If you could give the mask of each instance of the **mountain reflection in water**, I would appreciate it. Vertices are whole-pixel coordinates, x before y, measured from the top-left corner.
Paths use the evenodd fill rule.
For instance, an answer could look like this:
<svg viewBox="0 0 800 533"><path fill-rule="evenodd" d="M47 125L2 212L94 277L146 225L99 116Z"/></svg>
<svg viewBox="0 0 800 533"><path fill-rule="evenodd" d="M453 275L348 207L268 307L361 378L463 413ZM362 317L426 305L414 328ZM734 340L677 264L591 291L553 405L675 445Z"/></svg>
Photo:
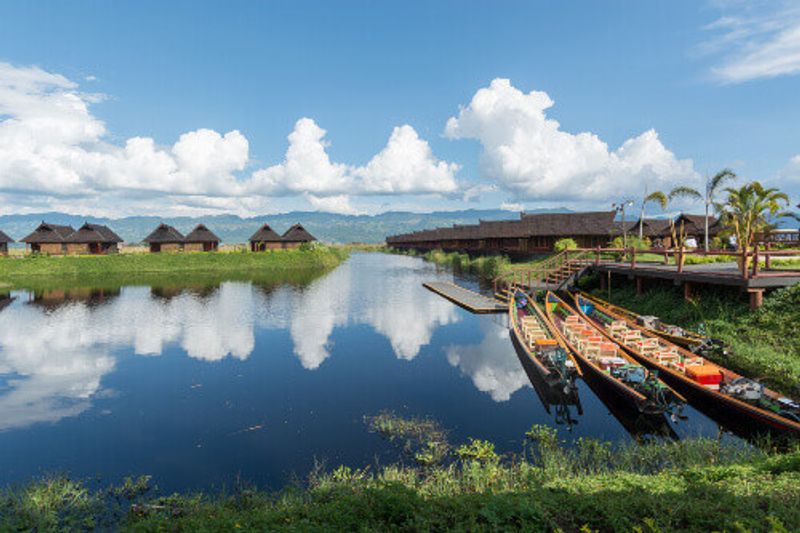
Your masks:
<svg viewBox="0 0 800 533"><path fill-rule="evenodd" d="M394 459L397 449L364 429L363 417L389 409L406 416L431 416L449 430L455 442L471 437L493 440L501 451L519 451L524 432L534 424L559 423L540 402L511 344L504 315L474 316L421 287L423 281L452 280L454 275L416 258L383 254L353 254L347 262L330 272L285 283L278 280L207 282L188 287L137 286L19 291L0 296L0 450L0 478L6 483L25 481L41 472L66 471L78 476L98 475L115 480L128 475L151 474L166 489L208 488L240 477L264 486L278 487L295 475L304 476L318 459L360 467L379 458ZM628 438L625 424L620 424L586 386L580 390L583 413L569 424L571 439L590 436L616 440ZM690 416L682 434L712 434L717 429L705 419Z"/></svg>

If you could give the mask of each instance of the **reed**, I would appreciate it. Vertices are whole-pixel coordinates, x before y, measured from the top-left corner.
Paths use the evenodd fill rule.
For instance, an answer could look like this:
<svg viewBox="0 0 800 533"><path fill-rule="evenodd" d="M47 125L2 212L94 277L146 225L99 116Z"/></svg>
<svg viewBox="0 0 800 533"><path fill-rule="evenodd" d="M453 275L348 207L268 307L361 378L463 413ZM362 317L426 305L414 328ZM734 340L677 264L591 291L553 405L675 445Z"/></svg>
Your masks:
<svg viewBox="0 0 800 533"><path fill-rule="evenodd" d="M338 467L328 472L314 471L305 486L291 486L278 493L267 493L242 484L225 494L182 494L162 495L143 478L126 481L122 486L91 491L86 484L59 477L45 479L0 493L0 530L126 529L139 531L252 530L288 531L307 530L353 530L364 531L411 530L658 531L792 531L800 522L800 449L780 452L709 439L617 445L592 439L581 439L571 447L560 441L554 429L536 425L526 433L527 445L520 454L499 456L490 442L475 439L456 447L439 464L425 467L394 464L370 468ZM424 436L432 426L428 419L404 419L385 413L368 420L369 426L388 435Z"/></svg>

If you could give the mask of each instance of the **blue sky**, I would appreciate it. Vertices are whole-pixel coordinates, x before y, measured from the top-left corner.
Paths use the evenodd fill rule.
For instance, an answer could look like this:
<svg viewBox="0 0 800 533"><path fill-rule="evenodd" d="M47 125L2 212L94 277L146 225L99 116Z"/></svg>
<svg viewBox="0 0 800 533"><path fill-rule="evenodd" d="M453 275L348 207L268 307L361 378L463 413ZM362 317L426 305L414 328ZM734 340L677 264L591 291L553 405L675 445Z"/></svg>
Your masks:
<svg viewBox="0 0 800 533"><path fill-rule="evenodd" d="M84 2L0 2L0 208L3 213L53 209L98 214L234 212L245 215L301 209L367 213L390 209L432 210L471 207L540 207L604 208L613 201L683 182L699 187L702 175L730 166L743 176L786 188L798 201L800 174L800 9L788 2L749 3L733 1L615 2Z"/></svg>

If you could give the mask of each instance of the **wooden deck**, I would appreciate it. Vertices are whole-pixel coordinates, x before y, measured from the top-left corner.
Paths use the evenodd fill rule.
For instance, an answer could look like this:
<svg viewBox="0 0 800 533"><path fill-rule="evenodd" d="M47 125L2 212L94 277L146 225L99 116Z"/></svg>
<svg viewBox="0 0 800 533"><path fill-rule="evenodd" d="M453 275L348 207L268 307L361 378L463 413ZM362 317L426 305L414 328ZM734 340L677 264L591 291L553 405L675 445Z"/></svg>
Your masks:
<svg viewBox="0 0 800 533"><path fill-rule="evenodd" d="M507 305L496 300L477 293L449 282L428 282L423 284L424 287L463 308L473 313L479 314L502 313L507 311Z"/></svg>
<svg viewBox="0 0 800 533"><path fill-rule="evenodd" d="M735 286L747 290L769 289L789 286L800 283L800 272L796 271L762 270L757 276L744 278L735 263L711 263L691 265L685 265L681 273L675 265L667 265L656 263L639 263L633 268L629 262L609 262L590 267L599 272L634 277L655 278L672 280L678 285L688 282L715 285Z"/></svg>

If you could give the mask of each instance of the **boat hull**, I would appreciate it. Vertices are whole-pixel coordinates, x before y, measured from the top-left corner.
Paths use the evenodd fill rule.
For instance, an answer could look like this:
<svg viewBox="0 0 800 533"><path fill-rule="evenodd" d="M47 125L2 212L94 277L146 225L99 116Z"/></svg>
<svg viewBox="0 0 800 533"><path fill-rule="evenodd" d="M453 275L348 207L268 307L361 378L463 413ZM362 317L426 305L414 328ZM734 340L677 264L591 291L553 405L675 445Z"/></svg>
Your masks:
<svg viewBox="0 0 800 533"><path fill-rule="evenodd" d="M625 352L642 364L651 369L659 372L659 377L688 398L695 407L739 433L745 433L749 436L759 433L758 428L747 428L747 424L742 424L741 417L759 424L762 428L789 434L800 437L800 425L771 412L754 406L706 387L701 384L633 349L618 343ZM576 307L581 316L593 323L593 319L584 312L576 296ZM608 340L617 341L600 326L599 329ZM642 328L628 319L629 325L643 331L650 331L646 328ZM605 308L595 302L592 302L598 309L607 312ZM731 411L737 413L739 420L731 416Z"/></svg>

